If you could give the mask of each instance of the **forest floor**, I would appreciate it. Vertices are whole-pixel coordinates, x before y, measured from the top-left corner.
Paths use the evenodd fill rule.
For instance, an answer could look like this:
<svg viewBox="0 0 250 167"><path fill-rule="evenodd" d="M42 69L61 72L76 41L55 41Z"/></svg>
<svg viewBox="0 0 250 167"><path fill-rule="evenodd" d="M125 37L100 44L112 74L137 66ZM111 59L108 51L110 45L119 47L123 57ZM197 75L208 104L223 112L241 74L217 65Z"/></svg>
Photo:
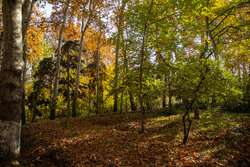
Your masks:
<svg viewBox="0 0 250 167"><path fill-rule="evenodd" d="M201 111L201 119L193 121L188 142L186 145L182 145L183 134L182 119L182 114L167 116L160 112L147 113L146 133L140 134L140 114L131 112L119 114L113 114L72 118L63 118L52 121L46 121L30 124L23 126L22 131L21 164L24 166L65 166L69 167L81 166L85 167L92 166L94 167L99 166L116 167L121 166L136 167L140 166L147 167L170 166L246 166L250 165L250 145L249 141L250 133L249 114L243 114L229 113L218 111Z"/></svg>

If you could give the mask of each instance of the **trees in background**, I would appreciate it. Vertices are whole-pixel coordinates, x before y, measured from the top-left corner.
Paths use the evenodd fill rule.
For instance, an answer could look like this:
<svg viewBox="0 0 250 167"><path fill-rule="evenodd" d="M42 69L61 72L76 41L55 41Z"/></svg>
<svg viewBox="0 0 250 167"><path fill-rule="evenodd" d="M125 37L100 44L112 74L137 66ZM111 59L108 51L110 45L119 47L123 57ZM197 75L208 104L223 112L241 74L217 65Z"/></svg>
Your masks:
<svg viewBox="0 0 250 167"><path fill-rule="evenodd" d="M249 1L245 0L224 1L214 0L190 1L174 0L148 0L144 1L136 0L131 1L123 0L112 1L108 0L88 0L74 1L62 0L60 1L45 1L35 3L34 14L30 16L30 8L34 2L30 0L27 9L28 13L21 13L28 21L31 17L31 23L27 33L27 55L27 69L24 74L20 74L23 68L22 59L19 54L23 51L19 47L25 43L26 21L22 22L23 37L13 38L9 35L4 35L4 55L1 66L1 120L17 121L19 118L13 116L13 112L19 111L20 93L24 88L20 89L19 80L26 80L26 95L20 99L28 99L23 104L23 118L31 120L40 115L54 119L59 116L75 116L94 113L101 113L113 111L141 111L141 132L145 130L145 111L163 107L166 114L171 114L177 105L182 106L185 110L183 117L184 135L184 144L187 140L192 121L190 114L195 111L197 119L199 114L197 109L203 104L215 107L234 103L238 106L243 103L249 105L249 92L248 27L249 17L247 17L247 11L249 7ZM51 18L45 18L40 10L44 2L49 3L53 8ZM21 29L18 25L14 33L5 27L5 34L12 33L19 34ZM20 16L20 3L19 6L12 6ZM11 18L11 10L7 11L8 8L3 8L8 13L5 17ZM6 107L12 103L16 105L13 110ZM4 25L11 24L8 19L4 19ZM20 20L13 18L13 23L19 24ZM10 44L9 43L15 39L16 43ZM13 50L12 46L18 48ZM22 39L21 43L18 38ZM7 96L15 94L11 97Z"/></svg>

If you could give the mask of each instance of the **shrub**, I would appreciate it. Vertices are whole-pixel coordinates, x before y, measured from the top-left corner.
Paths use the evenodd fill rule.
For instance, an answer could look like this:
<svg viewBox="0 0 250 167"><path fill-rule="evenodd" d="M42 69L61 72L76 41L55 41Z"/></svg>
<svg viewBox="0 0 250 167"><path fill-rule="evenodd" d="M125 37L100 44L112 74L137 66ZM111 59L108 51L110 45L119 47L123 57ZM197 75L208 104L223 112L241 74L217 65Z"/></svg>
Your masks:
<svg viewBox="0 0 250 167"><path fill-rule="evenodd" d="M240 103L234 104L226 103L228 104L224 104L223 109L226 111L236 113L248 113L250 112L249 109L249 104L244 103Z"/></svg>
<svg viewBox="0 0 250 167"><path fill-rule="evenodd" d="M177 103L173 105L173 108L178 109L185 109L185 104L183 103Z"/></svg>
<svg viewBox="0 0 250 167"><path fill-rule="evenodd" d="M175 111L177 110L166 108L164 109L162 109L162 111L164 114L165 115L175 115L179 114Z"/></svg>
<svg viewBox="0 0 250 167"><path fill-rule="evenodd" d="M206 103L200 103L198 108L202 110L209 110L211 108L210 104Z"/></svg>

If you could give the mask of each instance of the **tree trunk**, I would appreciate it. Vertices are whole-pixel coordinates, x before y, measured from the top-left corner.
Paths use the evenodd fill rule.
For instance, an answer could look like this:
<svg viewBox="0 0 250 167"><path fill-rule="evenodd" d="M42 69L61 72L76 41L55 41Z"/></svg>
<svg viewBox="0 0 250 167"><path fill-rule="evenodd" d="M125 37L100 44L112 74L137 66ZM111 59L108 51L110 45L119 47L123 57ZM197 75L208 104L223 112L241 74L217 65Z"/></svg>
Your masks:
<svg viewBox="0 0 250 167"><path fill-rule="evenodd" d="M90 18L89 17L87 21L84 25L84 18L82 18L81 34L80 45L80 49L78 55L78 56L77 73L75 87L73 99L72 106L72 117L76 117L77 115L78 106L77 103L78 93L80 78L81 63L82 53L82 48L83 46L85 33L88 27L89 21Z"/></svg>
<svg viewBox="0 0 250 167"><path fill-rule="evenodd" d="M22 101L22 93L23 89L22 82L23 69L24 65L23 59L22 26L22 0L3 0L3 27L4 25L3 38L4 43L3 46L3 56L0 79L0 144L0 164L7 163L7 164L18 165L18 160L20 153L20 145L21 123Z"/></svg>
<svg viewBox="0 0 250 167"><path fill-rule="evenodd" d="M194 119L200 120L198 119L200 119L199 114L198 103L194 103L193 105L194 115Z"/></svg>
<svg viewBox="0 0 250 167"><path fill-rule="evenodd" d="M247 84L246 89L243 95L243 102L248 104L248 108L250 104L250 74L248 74L248 80ZM249 67L250 69L250 66Z"/></svg>
<svg viewBox="0 0 250 167"><path fill-rule="evenodd" d="M100 80L101 84L100 82L100 95L101 93L100 98L100 111L104 111L104 102L103 104L104 98L104 93L103 88L104 90L103 82L103 78L106 76L102 76Z"/></svg>
<svg viewBox="0 0 250 167"><path fill-rule="evenodd" d="M198 119L200 119L199 112L198 108L195 108L194 111L194 119L200 120Z"/></svg>
<svg viewBox="0 0 250 167"><path fill-rule="evenodd" d="M23 5L22 8L22 34L23 50L23 54L24 66L22 82L23 87L22 102L22 112L21 116L22 120L22 125L25 125L26 123L25 103L25 94L26 74L27 70L26 68L27 60L27 56L26 52L27 48L26 36L29 25L30 17L31 19L32 10L35 0L26 0Z"/></svg>
<svg viewBox="0 0 250 167"><path fill-rule="evenodd" d="M169 97L169 101L168 106L169 104L169 110L172 110L172 100L171 87L170 77L171 77L169 73L168 79L168 83Z"/></svg>
<svg viewBox="0 0 250 167"><path fill-rule="evenodd" d="M67 4L67 5L64 11L63 18L63 22L59 35L59 39L57 51L56 57L57 55L56 62L56 72L54 84L54 88L52 98L50 114L50 119L53 120L55 119L55 114L57 99L58 93L58 89L60 77L60 68L61 56L61 52L63 33L66 22L68 9L69 3L68 1Z"/></svg>
<svg viewBox="0 0 250 167"><path fill-rule="evenodd" d="M100 106L100 81L99 70L99 66L100 56L99 52L100 48L101 37L102 33L101 26L100 24L100 32L97 46L96 55L96 67L97 83L97 88L96 103L96 114L100 113L99 112Z"/></svg>
<svg viewBox="0 0 250 167"><path fill-rule="evenodd" d="M186 144L188 139L189 133L191 128L192 120L190 118L189 111L188 107L187 110L185 114L183 116L183 121L184 133L183 144ZM189 127L186 127L186 118L187 116L188 126Z"/></svg>
<svg viewBox="0 0 250 167"><path fill-rule="evenodd" d="M115 84L114 82L115 89L114 100L114 104L113 111L116 112L117 112L118 108L118 90L117 92L118 87L118 83L119 67L119 57L120 43L120 39L121 35L123 32L123 26L122 28L123 21L123 17L122 19L123 15L125 6L128 1L129 0L122 0L122 4L120 8L120 4L120 1L118 1L120 9L120 12L118 18L118 25L117 30L118 28L117 37L116 45L115 60L115 70L114 68L115 74L115 79L114 77Z"/></svg>
<svg viewBox="0 0 250 167"><path fill-rule="evenodd" d="M143 83L143 67L144 55L144 51L145 39L147 27L147 23L145 23L144 33L142 47L141 55L140 66L139 84L140 85L139 88L139 101L141 109L141 128L140 132L143 133L144 133L145 119L145 109L143 105L143 98L142 94L143 88L142 81Z"/></svg>
<svg viewBox="0 0 250 167"><path fill-rule="evenodd" d="M169 93L169 108L171 111L172 107L172 97Z"/></svg>
<svg viewBox="0 0 250 167"><path fill-rule="evenodd" d="M131 90L131 87L128 87L128 91L129 95L130 105L131 111L136 111L137 108L134 100L133 94ZM125 46L123 50L124 62L124 63L126 71L126 75L129 71L128 61L127 54L127 43L126 41ZM131 77L127 76L127 80L130 80L130 78ZM122 36L123 38L123 35Z"/></svg>
<svg viewBox="0 0 250 167"><path fill-rule="evenodd" d="M126 91L125 96L125 104L124 109L126 113L128 110L128 105L129 107L128 101L128 97L127 99L128 95Z"/></svg>
<svg viewBox="0 0 250 167"><path fill-rule="evenodd" d="M35 85L33 89L35 90L35 94L33 99L32 100L31 110L33 114L33 116L31 122L33 123L35 121L36 115L39 115L39 112L36 106L39 99L39 95L41 92L41 84L36 84L38 85Z"/></svg>
<svg viewBox="0 0 250 167"><path fill-rule="evenodd" d="M193 94L193 98L190 103L187 100L186 109L187 110L183 116L183 123L184 133L183 144L186 144L188 139L190 128L191 130L191 126L192 120L191 121L189 114L191 110L192 112L193 105L197 99L198 93L203 82L206 78L207 73L209 72L209 67L208 69L207 65L204 65L206 69L205 72L201 74L199 83L198 84L192 94ZM207 29L206 34L207 38L205 42L205 45L203 49L200 54L200 59L204 58L208 59L209 57L210 56L206 57L206 52L208 51L208 47L209 29L209 19L207 15L206 18L206 25ZM189 123L188 127L186 127L186 117L188 117L187 119ZM203 40L203 34L202 36L202 42Z"/></svg>
<svg viewBox="0 0 250 167"><path fill-rule="evenodd" d="M145 21L143 35L142 45L141 52L140 68L139 83L140 87L139 88L139 100L141 108L141 131L139 132L144 133L145 119L145 109L143 105L143 98L142 94L143 88L142 81L143 83L143 70L144 54L145 49L146 41L145 43L147 36L147 32L148 22L151 11L153 4L153 2L155 1L151 0L151 4L148 12L148 15Z"/></svg>
<svg viewBox="0 0 250 167"><path fill-rule="evenodd" d="M120 113L124 112L123 111L123 101L124 91L123 91L120 98L121 98L120 105Z"/></svg>
<svg viewBox="0 0 250 167"><path fill-rule="evenodd" d="M1 67L3 55L3 32L1 32L0 35L0 76L1 74ZM0 20L0 25L2 28L1 22Z"/></svg>
<svg viewBox="0 0 250 167"><path fill-rule="evenodd" d="M29 22L31 17L32 11L33 5L34 7L35 0L25 0L22 7L22 32L23 38L22 36L23 41L22 39L23 43L23 47L25 44L27 31L29 26Z"/></svg>
<svg viewBox="0 0 250 167"><path fill-rule="evenodd" d="M136 111L137 107L136 108L136 103L135 103L133 95L131 90L129 90L129 97L130 101L131 111Z"/></svg>
<svg viewBox="0 0 250 167"><path fill-rule="evenodd" d="M68 64L67 69L67 114L70 115L70 69Z"/></svg>
<svg viewBox="0 0 250 167"><path fill-rule="evenodd" d="M88 104L89 102L88 107L88 111L89 109L88 114L89 115L90 115L92 111L91 108L91 85L90 80L89 78L88 89ZM88 76L90 79L90 76L88 73L89 76Z"/></svg>
<svg viewBox="0 0 250 167"><path fill-rule="evenodd" d="M166 107L166 96L164 92L162 102L162 108L165 109Z"/></svg>
<svg viewBox="0 0 250 167"><path fill-rule="evenodd" d="M88 4L89 10L88 17L85 24L84 23L85 20L83 16L82 20L81 33L80 44L80 48L78 56L77 73L75 87L73 99L72 106L72 117L76 117L77 115L78 106L77 102L78 94L79 85L80 77L81 64L82 52L82 48L84 44L84 39L85 33L87 29L92 18L92 10L93 10L95 6L93 6L92 0L90 0Z"/></svg>
<svg viewBox="0 0 250 167"><path fill-rule="evenodd" d="M118 68L119 62L118 63L119 59L119 55L120 39L121 29L120 25L121 23L119 19L118 27L118 31L116 45L115 61L115 76L114 81L115 81L114 85L115 89L114 100L114 104L113 111L116 112L117 112L118 98L118 90L117 92L118 86L118 72L119 72Z"/></svg>
<svg viewBox="0 0 250 167"><path fill-rule="evenodd" d="M26 123L26 119L25 104L25 90L26 74L27 70L26 68L27 62L27 58L26 51L27 45L26 40L23 48L23 53L24 67L22 79L23 92L22 95L22 112L21 116L22 120L22 125L25 125Z"/></svg>

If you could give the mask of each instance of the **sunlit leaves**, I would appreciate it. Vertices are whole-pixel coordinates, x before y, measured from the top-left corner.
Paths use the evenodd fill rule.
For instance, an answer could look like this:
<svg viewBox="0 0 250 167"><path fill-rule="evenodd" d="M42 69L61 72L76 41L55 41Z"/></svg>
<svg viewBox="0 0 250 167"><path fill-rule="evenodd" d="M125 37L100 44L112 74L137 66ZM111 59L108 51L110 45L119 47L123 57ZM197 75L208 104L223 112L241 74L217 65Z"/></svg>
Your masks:
<svg viewBox="0 0 250 167"><path fill-rule="evenodd" d="M48 54L52 54L50 50L49 52L50 46L49 42L48 44L44 37L45 36L46 28L45 18L39 8L39 4L37 4L33 10L33 13L31 17L30 24L27 34L27 58L30 64L37 64L45 55L47 56L51 56Z"/></svg>

